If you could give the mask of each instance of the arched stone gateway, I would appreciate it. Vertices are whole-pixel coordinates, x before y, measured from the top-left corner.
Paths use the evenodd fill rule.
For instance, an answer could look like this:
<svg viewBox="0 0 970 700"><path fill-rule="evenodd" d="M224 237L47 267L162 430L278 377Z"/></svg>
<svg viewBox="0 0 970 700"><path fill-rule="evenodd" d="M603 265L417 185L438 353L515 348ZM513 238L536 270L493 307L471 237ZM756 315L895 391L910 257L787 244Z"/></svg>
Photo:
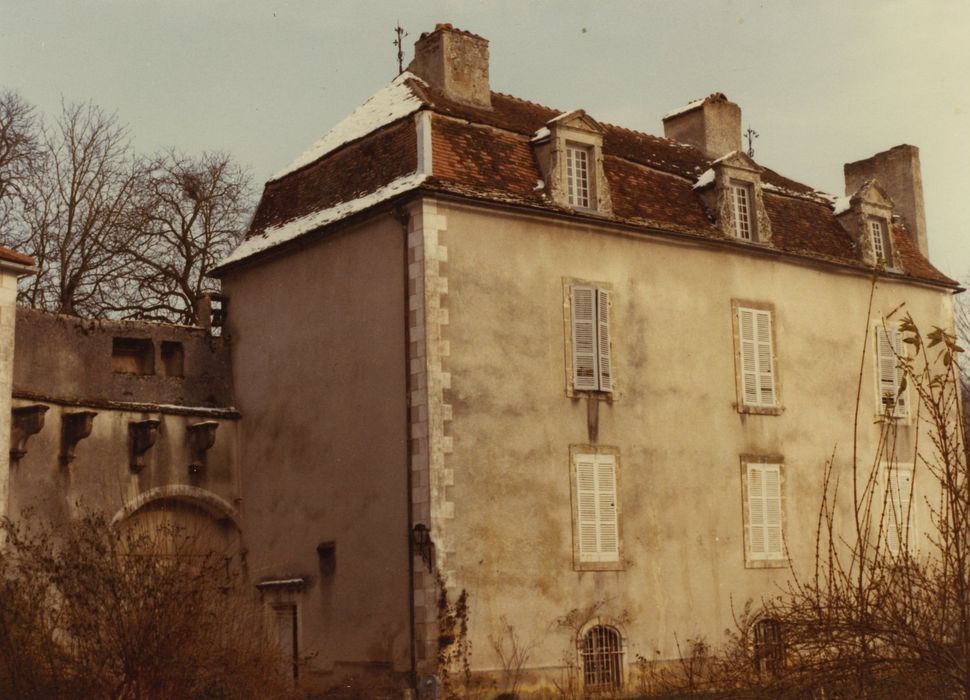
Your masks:
<svg viewBox="0 0 970 700"><path fill-rule="evenodd" d="M240 549L240 521L238 511L218 495L200 488L184 485L175 485L155 488L143 493L122 508L114 515L112 522L120 525L137 535L145 535L158 554L181 554L195 556L213 554L230 559L236 556Z"/></svg>

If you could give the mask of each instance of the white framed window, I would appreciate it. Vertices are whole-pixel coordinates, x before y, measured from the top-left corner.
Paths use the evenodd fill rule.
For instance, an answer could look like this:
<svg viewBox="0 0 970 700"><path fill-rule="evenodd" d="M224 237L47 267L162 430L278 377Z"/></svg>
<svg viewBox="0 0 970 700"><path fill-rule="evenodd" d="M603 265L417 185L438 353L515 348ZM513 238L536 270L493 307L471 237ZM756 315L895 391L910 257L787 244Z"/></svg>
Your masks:
<svg viewBox="0 0 970 700"><path fill-rule="evenodd" d="M890 260L888 239L886 229L885 222L881 220L873 219L868 221L869 228L870 240L874 256L877 261L881 261L888 265Z"/></svg>
<svg viewBox="0 0 970 700"><path fill-rule="evenodd" d="M766 408L777 407L777 387L773 343L772 310L737 305L736 309L739 361L740 397L742 406Z"/></svg>
<svg viewBox="0 0 970 700"><path fill-rule="evenodd" d="M747 184L731 182L730 187L736 237L743 240L752 241L756 240L754 220L752 215L753 211L752 202L752 188Z"/></svg>
<svg viewBox="0 0 970 700"><path fill-rule="evenodd" d="M886 545L890 553L894 556L913 548L916 525L912 499L913 491L913 467L909 464L884 465L883 471L886 490L885 509L883 520L883 528L886 534Z"/></svg>
<svg viewBox="0 0 970 700"><path fill-rule="evenodd" d="M893 326L877 325L874 330L875 334L876 356L877 413L897 418L904 418L908 416L907 392L903 385L904 371L899 365L897 357L901 357L905 352L900 331Z"/></svg>
<svg viewBox="0 0 970 700"><path fill-rule="evenodd" d="M590 151L589 147L567 144L565 148L566 160L567 200L571 206L583 208L590 208L591 204L590 160Z"/></svg>
<svg viewBox="0 0 970 700"><path fill-rule="evenodd" d="M578 391L592 391L613 392L613 384L610 329L610 294L609 290L586 285L571 285L570 290L570 310L572 346L572 372L573 390Z"/></svg>
<svg viewBox="0 0 970 700"><path fill-rule="evenodd" d="M771 463L756 461L742 461L744 509L745 553L747 563L785 562L783 511L784 507L783 490L783 465L779 463Z"/></svg>
<svg viewBox="0 0 970 700"><path fill-rule="evenodd" d="M573 456L575 505L574 524L578 563L620 562L618 490L617 485L617 456L611 453L597 452L575 452Z"/></svg>

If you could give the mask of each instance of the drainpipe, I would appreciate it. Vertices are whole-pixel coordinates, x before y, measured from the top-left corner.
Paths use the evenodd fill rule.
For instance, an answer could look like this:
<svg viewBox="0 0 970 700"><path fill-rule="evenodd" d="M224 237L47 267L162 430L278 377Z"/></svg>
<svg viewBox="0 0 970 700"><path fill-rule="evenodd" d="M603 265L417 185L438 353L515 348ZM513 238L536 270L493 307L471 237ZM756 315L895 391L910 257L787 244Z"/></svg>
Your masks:
<svg viewBox="0 0 970 700"><path fill-rule="evenodd" d="M405 362L405 376L406 468L407 530L405 534L408 566L408 595L410 674L410 685L415 698L418 691L418 679L416 645L414 594L415 588L415 577L412 538L413 526L411 433L410 406L411 382L410 371L409 269L408 248L408 238L411 215L403 206L399 205L395 208L394 213L403 230L403 266L404 318L405 340L404 346Z"/></svg>

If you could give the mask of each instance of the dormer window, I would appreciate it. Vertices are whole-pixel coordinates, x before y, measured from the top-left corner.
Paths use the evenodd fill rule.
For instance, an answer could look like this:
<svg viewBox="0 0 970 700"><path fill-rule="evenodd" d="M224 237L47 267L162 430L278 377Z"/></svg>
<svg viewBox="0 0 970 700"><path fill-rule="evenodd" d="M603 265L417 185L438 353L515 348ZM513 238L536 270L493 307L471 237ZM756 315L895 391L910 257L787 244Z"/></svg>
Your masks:
<svg viewBox="0 0 970 700"><path fill-rule="evenodd" d="M888 239L887 228L883 220L875 219L871 219L868 223L871 244L874 256L877 262L889 265L891 259L889 255L890 248Z"/></svg>
<svg viewBox="0 0 970 700"><path fill-rule="evenodd" d="M751 187L747 184L732 182L730 186L733 206L735 230L736 237L748 241L756 240L754 232L754 220L751 214Z"/></svg>
<svg viewBox="0 0 970 700"><path fill-rule="evenodd" d="M566 149L567 187L567 195L568 201L571 206L590 209L589 148L567 143Z"/></svg>
<svg viewBox="0 0 970 700"><path fill-rule="evenodd" d="M603 143L604 128L580 109L557 116L536 132L530 142L540 168L543 193L559 206L572 209L583 215L612 215L612 205L608 182L604 168Z"/></svg>

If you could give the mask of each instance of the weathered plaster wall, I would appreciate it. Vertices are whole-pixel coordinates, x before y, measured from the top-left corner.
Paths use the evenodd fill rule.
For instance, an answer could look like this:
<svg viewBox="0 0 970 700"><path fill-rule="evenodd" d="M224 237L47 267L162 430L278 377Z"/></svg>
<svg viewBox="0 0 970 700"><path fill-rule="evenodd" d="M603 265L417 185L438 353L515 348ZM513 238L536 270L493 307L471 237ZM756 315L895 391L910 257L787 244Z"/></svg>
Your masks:
<svg viewBox="0 0 970 700"><path fill-rule="evenodd" d="M300 610L301 652L316 655L311 664L316 670L355 673L409 669L409 622L407 484L407 403L405 338L406 308L405 231L396 219L386 215L354 230L338 232L295 251L226 276L223 289L230 299L229 326L237 404L246 421L242 444L243 512L246 521L259 524L246 532L250 575L253 582L301 577L309 581L305 590L290 596ZM335 543L333 568L323 567L316 548L323 542Z"/></svg>
<svg viewBox="0 0 970 700"><path fill-rule="evenodd" d="M236 465L238 457L238 420L234 412L227 410L197 411L178 414L156 410L123 410L43 402L14 398L13 406L44 405L49 407L44 417L44 427L26 441L26 454L10 465L10 513L17 516L28 508L45 521L63 523L85 511L102 511L111 515L145 502L146 493L162 501L194 504L218 519L227 518L238 501ZM60 459L62 419L64 415L84 410L95 410L91 434L77 443L74 460L65 465ZM145 466L136 471L130 467L129 422L149 419L160 420L157 441L144 454ZM195 475L188 469L193 456L189 443L187 425L214 420L217 424L215 444L206 452L204 467ZM221 499L223 508L211 506L206 500L218 503Z"/></svg>
<svg viewBox="0 0 970 700"><path fill-rule="evenodd" d="M796 567L805 572L812 565L815 526L824 462L834 453L843 478L851 457L853 410L870 285L867 277L740 251L613 233L596 228L509 214L481 214L472 208L438 202L437 215L447 222L448 326L441 331L450 383L441 400L450 407L449 451L440 462L448 487L432 492L431 513L447 552L439 560L451 596L467 590L473 669L500 669L488 637L499 634L502 615L512 622L523 643L537 642L528 666L557 667L576 655L574 636L554 623L571 611L601 603L601 618L621 623L628 667L638 653L649 659L676 657L676 642L699 634L716 643L732 619L732 606L770 592L789 575L786 569L745 569L740 455L781 455L785 461L786 536ZM570 445L591 444L618 449L623 570L576 572L573 561ZM608 284L612 289L612 330L616 391L612 401L567 397L565 365L570 339L564 334L564 277ZM731 299L773 304L781 415L740 414L737 409ZM950 324L951 301L948 293L880 279L875 293L874 320L902 303L922 327ZM878 433L873 359L870 354L863 370L859 452L866 460L874 453ZM900 427L900 453L911 448L915 427ZM596 436L590 432L591 415L597 415Z"/></svg>
<svg viewBox="0 0 970 700"><path fill-rule="evenodd" d="M227 342L222 338L214 337L205 329L185 326L127 321L96 321L20 308L17 312L16 343L17 351L14 369L14 394L88 402L123 402L216 407L231 406L232 400ZM112 345L114 337L147 339L153 343L155 372L150 375L121 374L112 372ZM162 370L161 349L163 341L182 342L184 354L184 377L165 376Z"/></svg>
<svg viewBox="0 0 970 700"><path fill-rule="evenodd" d="M230 519L238 499L238 414L232 407L226 342L201 328L136 322L95 321L17 308L16 351L13 366L13 407L46 406L41 430L26 439L26 453L10 465L10 513L16 515L28 508L45 521L63 522L87 509L127 515L140 507L179 503L202 509L216 520ZM115 337L151 339L155 357L154 372L145 376L112 372L112 344ZM73 462L63 463L62 422L67 415L86 411L95 413L90 435L77 442ZM130 423L150 420L160 421L155 442L143 453L142 464L132 466ZM216 422L214 445L205 452L203 468L192 471L189 465L198 460L189 439L189 426L209 421ZM160 355L163 340L182 343L182 376L165 376Z"/></svg>
<svg viewBox="0 0 970 700"><path fill-rule="evenodd" d="M8 515L9 495L9 459L11 415L11 391L14 368L17 277L17 272L0 267L0 517Z"/></svg>

